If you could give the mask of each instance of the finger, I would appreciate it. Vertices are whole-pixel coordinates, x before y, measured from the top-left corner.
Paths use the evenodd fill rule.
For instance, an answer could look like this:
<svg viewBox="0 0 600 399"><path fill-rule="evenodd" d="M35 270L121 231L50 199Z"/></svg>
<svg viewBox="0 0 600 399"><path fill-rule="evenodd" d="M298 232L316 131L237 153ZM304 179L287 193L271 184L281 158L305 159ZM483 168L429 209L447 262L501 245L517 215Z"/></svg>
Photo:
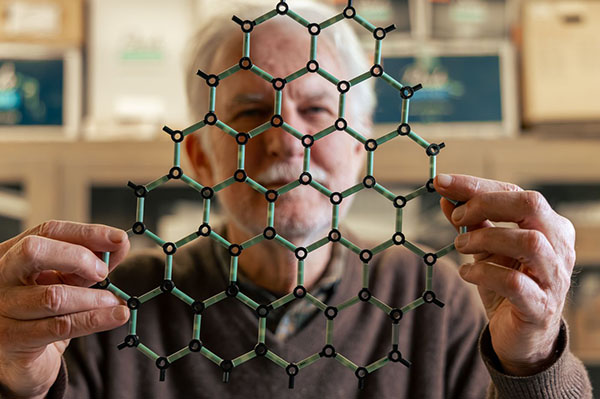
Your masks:
<svg viewBox="0 0 600 399"><path fill-rule="evenodd" d="M32 320L75 313L120 305L122 301L109 291L62 285L50 285L46 286L30 286L8 287L0 290L0 316L17 320Z"/></svg>
<svg viewBox="0 0 600 399"><path fill-rule="evenodd" d="M111 270L125 257L129 249L129 241L125 232L119 229L107 226L96 224L86 224L64 221L56 221L55 220L45 222L30 229L11 239L0 244L0 256L4 255L8 250L19 242L25 237L34 235L54 239L84 246L95 252L111 252L110 267Z"/></svg>
<svg viewBox="0 0 600 399"><path fill-rule="evenodd" d="M454 225L458 232L461 225L453 221L451 217L452 213L457 206L452 203L446 198L440 198L440 205L443 212L447 219ZM478 224L467 226L467 231L470 231L482 228L489 227L493 227L492 223L488 221L483 222ZM464 205L458 205L463 206Z"/></svg>
<svg viewBox="0 0 600 399"><path fill-rule="evenodd" d="M465 175L453 174L454 175L438 174L434 180L434 187L439 194L445 197L458 201L465 202L478 194L486 192L490 192L507 191L511 192L516 191L523 191L520 187L511 183L504 182Z"/></svg>
<svg viewBox="0 0 600 399"><path fill-rule="evenodd" d="M1 320L5 325L0 327L6 332L1 335L0 346L9 348L16 351L21 350L34 349L45 346L54 342L74 338L112 329L122 325L129 319L129 309L125 306L116 306L65 315L30 321L13 321Z"/></svg>
<svg viewBox="0 0 600 399"><path fill-rule="evenodd" d="M462 278L466 281L474 284L481 288L492 291L505 298L517 308L523 321L537 322L543 319L547 303L547 294L529 276L517 270L482 261L470 264L462 265L459 270Z"/></svg>
<svg viewBox="0 0 600 399"><path fill-rule="evenodd" d="M561 268L554 266L556 255L552 247L545 236L540 231L514 228L493 227L481 229L456 236L455 242L456 249L463 254L477 254L483 252L500 255L518 260L523 266L532 271L537 281L545 286L558 279Z"/></svg>
<svg viewBox="0 0 600 399"><path fill-rule="evenodd" d="M98 259L96 255L88 249L82 246L39 236L32 235L26 236L9 250L0 260L0 286L29 285L34 285L39 273L46 270L55 270L65 273L71 273L77 275L86 280L101 281L107 276L108 269L105 263Z"/></svg>

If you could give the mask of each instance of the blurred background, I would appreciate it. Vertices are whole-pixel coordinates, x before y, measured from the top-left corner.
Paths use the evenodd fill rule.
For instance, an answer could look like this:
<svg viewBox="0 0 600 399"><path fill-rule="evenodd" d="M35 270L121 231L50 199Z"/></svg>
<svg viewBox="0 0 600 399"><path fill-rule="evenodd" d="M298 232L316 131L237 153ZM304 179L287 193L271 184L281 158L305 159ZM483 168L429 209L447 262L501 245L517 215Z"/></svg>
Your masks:
<svg viewBox="0 0 600 399"><path fill-rule="evenodd" d="M398 28L384 40L385 70L403 83L424 85L411 102L410 122L414 130L430 142L444 142L446 146L438 158L438 172L461 173L514 182L525 188L541 191L557 211L572 220L577 230L577 262L572 291L565 313L571 327L571 347L587 365L597 390L600 386L600 80L600 1L440 0L354 0L357 11L375 25L384 27L394 23ZM197 17L217 2L207 0L0 0L0 242L49 218L109 224L128 229L135 219L135 198L126 184L129 179L142 185L167 173L172 161L172 142L161 129L164 124L180 130L190 125L184 93L182 53ZM199 194L187 187L172 182L154 191L147 205L145 223L165 239L177 239L198 228L202 206ZM376 150L375 177L396 194L407 194L428 180L428 160L420 146L394 139ZM439 210L436 193L410 202L405 212L404 229L408 237L439 249L452 241L455 234ZM348 223L376 240L387 240L394 230L394 210L390 202L368 189L359 193ZM379 104L375 117L378 136L396 129L401 102L398 93L377 82ZM368 51L373 51L373 37L362 27L358 31ZM328 0L341 11L347 2Z"/></svg>

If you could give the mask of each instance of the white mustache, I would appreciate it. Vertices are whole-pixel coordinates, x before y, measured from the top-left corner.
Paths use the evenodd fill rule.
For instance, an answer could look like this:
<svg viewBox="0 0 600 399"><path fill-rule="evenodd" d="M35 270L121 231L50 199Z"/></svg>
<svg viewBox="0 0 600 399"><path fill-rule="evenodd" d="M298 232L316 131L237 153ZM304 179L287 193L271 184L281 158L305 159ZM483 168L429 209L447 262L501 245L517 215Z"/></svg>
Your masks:
<svg viewBox="0 0 600 399"><path fill-rule="evenodd" d="M302 168L298 166L283 162L279 162L271 165L269 168L263 171L256 176L255 180L263 185L269 185L275 183L281 183L282 181L289 182L297 180L302 172ZM320 183L326 183L328 176L327 172L317 165L310 164L310 170L309 168L312 178Z"/></svg>

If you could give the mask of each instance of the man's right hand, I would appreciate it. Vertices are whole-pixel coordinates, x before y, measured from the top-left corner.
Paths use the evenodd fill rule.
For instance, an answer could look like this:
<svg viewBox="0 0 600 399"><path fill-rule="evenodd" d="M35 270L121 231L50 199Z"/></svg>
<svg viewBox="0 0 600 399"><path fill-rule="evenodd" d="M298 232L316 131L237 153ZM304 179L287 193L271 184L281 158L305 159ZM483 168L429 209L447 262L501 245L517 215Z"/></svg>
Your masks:
<svg viewBox="0 0 600 399"><path fill-rule="evenodd" d="M129 319L129 311L122 301L108 291L87 288L95 283L103 280L111 270L123 260L129 250L129 241L124 231L106 226L57 221L49 221L35 227L11 239L0 244L0 392L11 398L44 398L56 379L61 365L61 357L71 338L112 329L124 324ZM102 252L111 252L110 265L106 265L100 258Z"/></svg>

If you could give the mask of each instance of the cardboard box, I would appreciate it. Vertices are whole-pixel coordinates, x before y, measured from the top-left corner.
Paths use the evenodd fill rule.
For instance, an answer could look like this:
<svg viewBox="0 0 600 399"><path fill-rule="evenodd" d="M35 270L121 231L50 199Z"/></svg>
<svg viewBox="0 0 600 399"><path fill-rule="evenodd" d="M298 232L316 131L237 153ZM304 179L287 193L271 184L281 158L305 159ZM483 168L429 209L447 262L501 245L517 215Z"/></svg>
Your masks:
<svg viewBox="0 0 600 399"><path fill-rule="evenodd" d="M64 46L80 46L83 41L83 0L2 0L0 4L0 42L34 43Z"/></svg>

